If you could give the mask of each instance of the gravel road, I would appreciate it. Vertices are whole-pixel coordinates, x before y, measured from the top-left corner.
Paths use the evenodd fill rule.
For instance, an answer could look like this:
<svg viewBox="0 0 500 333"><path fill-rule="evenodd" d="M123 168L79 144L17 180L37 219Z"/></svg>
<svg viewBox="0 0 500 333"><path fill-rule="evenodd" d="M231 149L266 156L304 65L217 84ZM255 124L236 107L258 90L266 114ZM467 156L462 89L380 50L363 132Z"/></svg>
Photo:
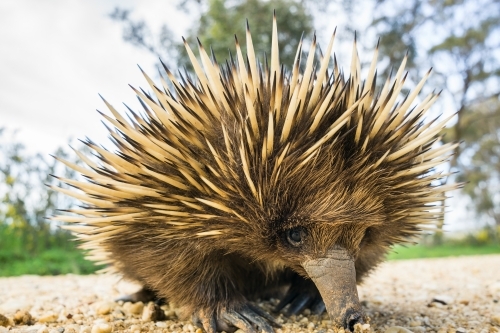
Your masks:
<svg viewBox="0 0 500 333"><path fill-rule="evenodd" d="M382 332L390 333L419 332L458 333L471 332L500 332L500 255L479 256L433 259L425 259L387 262L380 266L358 289L364 309L371 319L370 324L356 325L357 333ZM158 314L153 304L114 303L112 299L137 290L137 286L110 276L82 276L68 275L52 277L26 276L11 278L0 278L0 332L64 333L149 332L202 333L200 329L188 322L177 320L175 308L167 305L162 307L161 315L165 316L164 320L155 322L150 319ZM326 315L321 317L309 315L306 310L305 314L288 318L280 314L276 320L284 325L276 333L297 332L333 333ZM258 303L269 311L276 301Z"/></svg>

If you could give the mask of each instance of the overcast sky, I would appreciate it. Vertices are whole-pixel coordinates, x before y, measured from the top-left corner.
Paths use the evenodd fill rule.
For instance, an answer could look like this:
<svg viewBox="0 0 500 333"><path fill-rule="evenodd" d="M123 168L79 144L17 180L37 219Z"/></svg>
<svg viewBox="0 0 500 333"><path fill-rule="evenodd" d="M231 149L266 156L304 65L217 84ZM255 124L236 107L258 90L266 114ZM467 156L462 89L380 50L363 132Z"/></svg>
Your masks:
<svg viewBox="0 0 500 333"><path fill-rule="evenodd" d="M140 109L134 93L127 85L146 87L146 83L136 65L138 64L154 77L156 71L154 65L156 59L151 55L122 41L122 26L107 17L117 5L134 10L134 17L145 19L155 28L165 21L179 38L191 23L189 18L175 10L172 1L162 0L43 0L0 0L0 127L18 131L17 140L23 142L31 153L40 152L45 155L54 152L58 147L67 146L69 140L88 137L97 142L107 144L107 134L96 109L107 111L98 94L102 95L119 110L124 110L123 101L134 109ZM470 225L471 213L466 211L464 202L455 201L448 202L452 213L447 217L448 229L463 229ZM317 25L323 29L333 23L321 23Z"/></svg>
<svg viewBox="0 0 500 333"><path fill-rule="evenodd" d="M51 153L58 147L67 145L69 138L82 138L88 136L100 143L107 135L96 109L106 111L98 95L102 95L117 108L123 109L122 101L134 107L138 105L134 94L127 84L144 87L145 83L137 64L153 75L155 71L153 56L122 41L122 28L119 23L113 21L107 16L116 5L133 9L136 16L145 18L154 26L168 20L180 40L184 28L188 22L176 11L170 1L152 0L131 1L75 0L1 0L0 5L0 127L18 130L17 138L24 143L30 152Z"/></svg>

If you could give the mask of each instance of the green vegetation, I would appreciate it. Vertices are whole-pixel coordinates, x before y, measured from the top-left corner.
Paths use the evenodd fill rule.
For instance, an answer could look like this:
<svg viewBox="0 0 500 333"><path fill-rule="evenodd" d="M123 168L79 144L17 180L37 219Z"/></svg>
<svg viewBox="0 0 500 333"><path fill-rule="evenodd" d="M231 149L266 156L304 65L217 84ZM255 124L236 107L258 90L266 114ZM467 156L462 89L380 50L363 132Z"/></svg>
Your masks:
<svg viewBox="0 0 500 333"><path fill-rule="evenodd" d="M498 244L483 245L479 246L469 245L444 244L435 246L421 245L395 246L388 256L388 260L401 260L405 259L428 258L474 255L493 254L500 254L500 245Z"/></svg>
<svg viewBox="0 0 500 333"><path fill-rule="evenodd" d="M15 276L25 274L54 275L71 273L78 274L88 274L94 272L98 267L83 259L84 254L76 247L77 243L72 241L73 236L68 232L58 227L55 223L51 223L46 217L52 215L56 212L56 208L63 209L70 207L73 203L50 189L44 184L55 185L56 181L50 174L57 174L72 178L76 176L68 171L58 169L61 163L57 163L54 159L26 153L25 148L22 144L18 143L15 137L7 138L4 130L0 127L0 276ZM53 154L63 158L69 158L65 152L58 150Z"/></svg>
<svg viewBox="0 0 500 333"><path fill-rule="evenodd" d="M47 250L33 255L21 252L11 252L4 250L0 251L0 277L5 276L18 276L27 274L42 275L77 274L89 274L93 273L100 268L91 262L84 259L82 252L76 249L71 250L57 248Z"/></svg>
<svg viewBox="0 0 500 333"><path fill-rule="evenodd" d="M457 238L445 237L442 232L437 232L433 234L422 237L418 245L401 245L395 246L388 256L389 260L413 259L418 258L429 258L472 255L493 254L500 253L500 243L497 236L500 235L500 227L486 227L476 232L470 233L462 237Z"/></svg>
<svg viewBox="0 0 500 333"><path fill-rule="evenodd" d="M279 28L280 40L279 48L281 62L288 65L293 64L297 47L302 33L309 37L313 31L313 19L306 8L305 4L294 0L274 0L270 1L252 0L239 1L217 0L210 0L202 5L204 13L199 18L194 20L186 36L186 42L196 51L198 38L206 49L211 51L217 60L223 63L229 56L229 50L234 55L235 35L238 39L243 52L246 52L246 29L244 22L248 19L253 38L253 45L259 58L264 56L261 50L271 50L271 38L272 14L273 10L280 14L276 17ZM109 16L114 20L122 23L124 28L124 39L136 46L149 51L174 68L191 68L191 63L185 53L185 47L183 41L170 30L168 24L164 24L158 36L153 35L147 24L141 20L137 21L132 19L131 11L119 7Z"/></svg>

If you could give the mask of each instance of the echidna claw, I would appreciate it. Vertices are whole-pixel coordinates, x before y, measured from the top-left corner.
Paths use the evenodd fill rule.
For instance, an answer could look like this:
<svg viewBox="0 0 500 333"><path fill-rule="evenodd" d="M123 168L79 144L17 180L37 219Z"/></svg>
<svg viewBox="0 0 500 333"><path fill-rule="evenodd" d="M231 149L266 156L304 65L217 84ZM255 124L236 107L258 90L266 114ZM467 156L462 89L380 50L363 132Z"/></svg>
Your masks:
<svg viewBox="0 0 500 333"><path fill-rule="evenodd" d="M220 316L229 323L243 330L248 333L257 333L253 326L247 319L247 318L242 316L242 315L235 311L226 311ZM271 332L273 332L272 330L271 328Z"/></svg>
<svg viewBox="0 0 500 333"><path fill-rule="evenodd" d="M262 331L266 333L274 333L272 326L277 327L281 327L271 315L253 305L247 304L237 310L222 310L216 318L214 315L210 315L204 311L200 311L194 318L195 321L201 324L207 333L214 333L217 331L233 332L237 329L241 329L248 333L256 333Z"/></svg>
<svg viewBox="0 0 500 333"><path fill-rule="evenodd" d="M214 316L212 315L207 315L207 313L201 310L199 314L194 316L193 320L196 322L200 322L206 333L216 333L217 329L217 323Z"/></svg>
<svg viewBox="0 0 500 333"><path fill-rule="evenodd" d="M130 302L134 303L138 302L149 303L147 302L153 301L158 304L161 304L165 303L165 300L161 298L158 298L156 292L152 290L147 287L143 287L143 288L136 292L131 294L120 297L114 300L117 302L120 301L126 302Z"/></svg>
<svg viewBox="0 0 500 333"><path fill-rule="evenodd" d="M322 299L317 299L310 307L312 313L316 315L321 315L324 311L325 313L326 308L325 304Z"/></svg>
<svg viewBox="0 0 500 333"><path fill-rule="evenodd" d="M278 312L284 309L288 304L288 308L285 313L288 316L300 314L305 308L310 308L312 313L316 315L322 314L326 308L318 290L311 280L307 280L299 276L297 276L292 279L292 283L285 296L276 307L273 311Z"/></svg>
<svg viewBox="0 0 500 333"><path fill-rule="evenodd" d="M275 318L265 311L256 306L253 305L249 303L249 304L246 305L254 312L258 315L264 318L269 322L271 326L278 328L279 328L283 327L277 322L276 322Z"/></svg>

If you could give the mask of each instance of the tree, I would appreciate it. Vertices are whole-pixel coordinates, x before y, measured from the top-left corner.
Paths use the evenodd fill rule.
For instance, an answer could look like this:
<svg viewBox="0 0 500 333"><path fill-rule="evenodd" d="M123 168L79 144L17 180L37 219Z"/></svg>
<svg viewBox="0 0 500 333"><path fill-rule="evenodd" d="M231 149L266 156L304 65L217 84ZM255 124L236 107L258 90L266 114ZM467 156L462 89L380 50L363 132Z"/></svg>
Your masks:
<svg viewBox="0 0 500 333"><path fill-rule="evenodd" d="M53 215L56 209L69 208L73 204L71 200L49 189L45 184L54 184L58 181L53 178L52 174L61 174L67 177L76 177L74 171L67 169L62 169L62 165L54 159L47 159L38 154L34 155L26 154L24 146L15 140L15 134L7 140L4 129L0 128L0 226L2 238L0 250L7 248L20 252L34 254L53 246L65 248L71 236L68 232L59 229L45 218ZM59 148L54 155L63 158L68 158L68 154Z"/></svg>
<svg viewBox="0 0 500 333"><path fill-rule="evenodd" d="M459 180L466 182L464 186L463 191L471 198L475 208L478 213L486 215L494 221L497 226L500 226L500 113L500 102L498 97L492 97L474 105L473 113L469 108L465 109L461 118L460 134L463 141L462 148L462 155L468 154L466 163L463 156L457 163L460 167Z"/></svg>
<svg viewBox="0 0 500 333"><path fill-rule="evenodd" d="M242 0L238 1L220 0L209 0L198 5L202 7L199 20L193 20L194 24L189 31L186 40L193 49L197 44L197 37L206 49L212 49L217 61L222 62L229 58L229 51L234 54L235 47L234 36L238 38L244 52L246 34L244 21L248 19L256 52L262 56L261 61L264 61L263 51L271 49L271 31L273 10L279 13L277 20L279 31L281 61L291 67L294 59L296 50L301 34L310 35L313 28L311 16L302 2L291 0L274 0L270 1L256 0ZM163 25L157 37L153 35L149 26L142 20L132 20L131 11L116 7L110 18L123 23L125 40L154 54L170 65L176 68L182 68L190 63L182 42L178 42L174 39L168 25ZM187 9L187 1L178 3L182 7Z"/></svg>
<svg viewBox="0 0 500 333"><path fill-rule="evenodd" d="M451 162L452 168L459 171L457 180L467 182L464 187L464 193L470 197L477 213L491 218L500 226L500 199L499 194L500 182L500 88L500 41L498 37L500 33L500 2L493 0L414 0L402 2L383 0L378 2L374 12L381 13L374 17L370 28L375 28L382 41L380 49L382 56L390 59L390 63L396 63L402 59L407 48L410 54L409 65L420 71L428 70L429 65L434 65L435 71L434 76L435 86L444 86L441 107L451 106L457 114L455 124L444 131L444 141L462 141Z"/></svg>

